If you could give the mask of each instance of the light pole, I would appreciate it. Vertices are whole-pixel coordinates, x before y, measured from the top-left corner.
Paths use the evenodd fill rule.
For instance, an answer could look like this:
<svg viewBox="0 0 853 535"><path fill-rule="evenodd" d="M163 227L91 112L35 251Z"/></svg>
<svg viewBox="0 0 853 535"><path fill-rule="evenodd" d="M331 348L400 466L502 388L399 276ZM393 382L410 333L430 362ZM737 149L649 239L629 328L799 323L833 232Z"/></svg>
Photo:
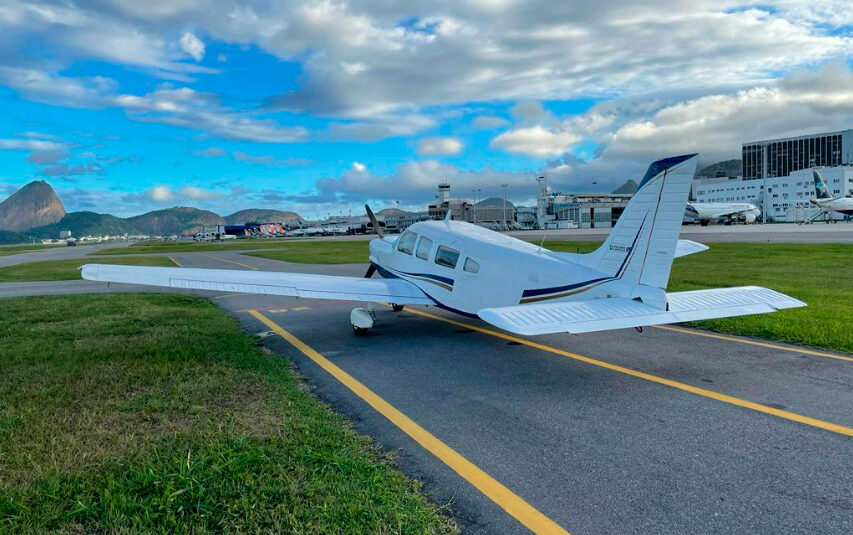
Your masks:
<svg viewBox="0 0 853 535"><path fill-rule="evenodd" d="M536 180L539 186L538 188L537 209L537 224L540 230L544 228L544 221L543 208L544 204L543 191L543 187L542 185L545 180L545 176L539 176Z"/></svg>
<svg viewBox="0 0 853 535"><path fill-rule="evenodd" d="M504 182L501 186L503 190L503 212L502 216L503 224L504 228L508 230L508 225L506 213L506 195L508 183Z"/></svg>
<svg viewBox="0 0 853 535"><path fill-rule="evenodd" d="M473 216L474 223L476 224L477 220L477 204L479 192L481 192L481 188L472 188L471 190L474 195Z"/></svg>

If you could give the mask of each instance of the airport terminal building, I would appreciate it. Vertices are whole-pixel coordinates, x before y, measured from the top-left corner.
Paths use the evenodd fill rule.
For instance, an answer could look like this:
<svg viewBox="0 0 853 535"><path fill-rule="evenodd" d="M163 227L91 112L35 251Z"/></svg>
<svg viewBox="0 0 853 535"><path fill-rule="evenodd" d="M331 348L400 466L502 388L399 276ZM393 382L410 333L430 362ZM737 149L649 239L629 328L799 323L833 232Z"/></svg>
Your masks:
<svg viewBox="0 0 853 535"><path fill-rule="evenodd" d="M808 219L819 211L808 202L815 197L815 190L812 169L817 169L825 180L832 194L836 196L853 196L853 129L844 131L745 143L742 146L742 176L734 178L699 178L694 181L693 196L697 202L749 202L761 208L768 221L787 222L800 222ZM841 214L834 214L835 219L842 219Z"/></svg>
<svg viewBox="0 0 853 535"><path fill-rule="evenodd" d="M853 165L853 129L843 131L744 143L742 147L742 176L744 180L783 177L797 171L817 167L834 167L844 165Z"/></svg>

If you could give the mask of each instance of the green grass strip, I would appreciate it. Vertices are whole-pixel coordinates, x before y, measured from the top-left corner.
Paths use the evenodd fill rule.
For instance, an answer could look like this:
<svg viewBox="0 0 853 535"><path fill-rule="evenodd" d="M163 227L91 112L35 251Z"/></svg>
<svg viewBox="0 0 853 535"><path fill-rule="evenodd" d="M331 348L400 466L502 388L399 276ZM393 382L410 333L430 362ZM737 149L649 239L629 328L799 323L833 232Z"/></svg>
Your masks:
<svg viewBox="0 0 853 535"><path fill-rule="evenodd" d="M71 280L80 278L79 267L84 264L89 263L116 264L128 265L174 267L175 263L165 256L143 256L141 257L109 258L99 259L86 258L65 260L43 261L18 264L10 266L0 267L0 282L42 281Z"/></svg>
<svg viewBox="0 0 853 535"><path fill-rule="evenodd" d="M236 322L206 300L181 295L113 295L0 299L0 435L0 533L66 533L453 533L455 525L418 492L419 484L396 471L368 439L354 433L347 421L307 394L284 359L261 350Z"/></svg>

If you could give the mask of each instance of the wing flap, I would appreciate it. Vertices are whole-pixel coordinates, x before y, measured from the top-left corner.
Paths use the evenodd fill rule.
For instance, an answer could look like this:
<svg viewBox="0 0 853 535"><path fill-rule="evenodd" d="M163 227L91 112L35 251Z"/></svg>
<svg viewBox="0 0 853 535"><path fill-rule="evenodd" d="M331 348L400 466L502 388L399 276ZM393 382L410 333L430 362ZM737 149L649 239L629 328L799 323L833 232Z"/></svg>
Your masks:
<svg viewBox="0 0 853 535"><path fill-rule="evenodd" d="M353 277L274 272L185 268L147 267L93 264L86 264L80 268L83 279L96 281L148 285L177 288L268 295L275 295L316 299L363 301L374 302L392 302L397 304L426 305L435 304L417 286L402 279L372 279Z"/></svg>
<svg viewBox="0 0 853 535"><path fill-rule="evenodd" d="M668 293L669 310L663 310L627 298L605 298L592 300L521 305L480 310L478 314L481 319L504 330L523 335L535 335L564 332L579 333L717 318L772 312L782 309L806 306L805 303L775 291L759 287L741 287Z"/></svg>

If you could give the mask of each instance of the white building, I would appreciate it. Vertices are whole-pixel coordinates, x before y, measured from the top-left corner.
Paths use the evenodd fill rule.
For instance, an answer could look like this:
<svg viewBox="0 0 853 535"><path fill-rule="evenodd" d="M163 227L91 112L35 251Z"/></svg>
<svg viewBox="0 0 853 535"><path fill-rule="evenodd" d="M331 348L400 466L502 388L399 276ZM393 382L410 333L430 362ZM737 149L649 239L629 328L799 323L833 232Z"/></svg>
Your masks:
<svg viewBox="0 0 853 535"><path fill-rule="evenodd" d="M757 205L767 217L767 221L788 222L796 222L806 220L818 212L809 202L815 197L815 190L812 169L808 168L795 171L786 176L760 179L726 178L696 179L692 187L696 202L747 202ZM853 196L853 166L843 164L842 166L817 168L834 196ZM835 219L842 219L841 214L835 214ZM766 196L764 192L765 182L767 189Z"/></svg>

